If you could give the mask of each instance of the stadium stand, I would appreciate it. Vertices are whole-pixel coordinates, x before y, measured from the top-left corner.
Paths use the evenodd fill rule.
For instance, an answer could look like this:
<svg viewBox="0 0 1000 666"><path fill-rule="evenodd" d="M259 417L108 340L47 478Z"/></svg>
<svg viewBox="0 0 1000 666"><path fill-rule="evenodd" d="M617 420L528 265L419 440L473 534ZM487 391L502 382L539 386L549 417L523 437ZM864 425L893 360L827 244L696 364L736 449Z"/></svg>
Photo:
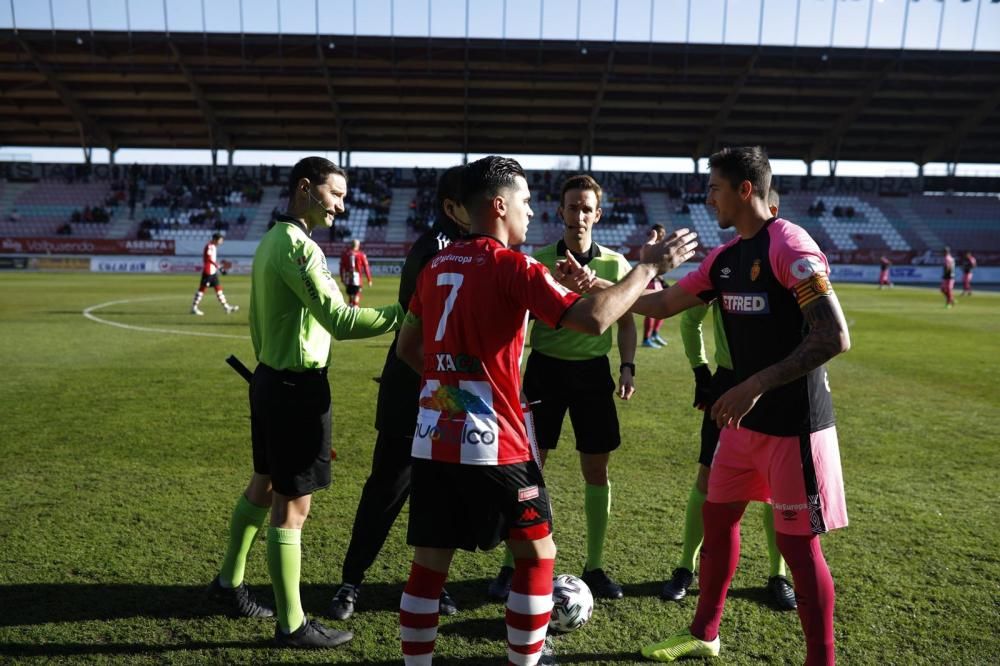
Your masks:
<svg viewBox="0 0 1000 666"><path fill-rule="evenodd" d="M5 183L0 199L0 208L3 212L0 221L0 234L19 237L69 235L87 238L104 238L112 220L119 211L120 198L116 196L114 187L106 183L63 183L41 182L37 183Z"/></svg>
<svg viewBox="0 0 1000 666"><path fill-rule="evenodd" d="M207 180L171 175L147 181L134 173L126 178L93 182L49 178L33 182L0 181L0 235L18 237L70 235L80 238L122 238L192 240L206 241L217 229L233 240L256 240L265 232L271 219L287 204L287 192L273 176L268 184L253 178ZM783 190L781 215L803 226L825 251L928 253L949 244L954 250L1000 251L1000 197L979 191L975 196L892 192L885 197L875 193L805 192ZM617 249L644 243L649 223L658 221L670 230L682 227L694 228L706 250L729 240L733 232L719 229L713 211L707 206L697 177L690 177L683 193L675 186L664 187L651 173L609 175L603 202L604 216L593 235L598 242ZM438 169L360 169L352 182L345 215L339 217L327 241L341 241L356 238L364 242L413 242L432 221ZM538 246L557 241L563 231L557 213L560 184L573 171L529 171L535 217L528 234L527 245Z"/></svg>

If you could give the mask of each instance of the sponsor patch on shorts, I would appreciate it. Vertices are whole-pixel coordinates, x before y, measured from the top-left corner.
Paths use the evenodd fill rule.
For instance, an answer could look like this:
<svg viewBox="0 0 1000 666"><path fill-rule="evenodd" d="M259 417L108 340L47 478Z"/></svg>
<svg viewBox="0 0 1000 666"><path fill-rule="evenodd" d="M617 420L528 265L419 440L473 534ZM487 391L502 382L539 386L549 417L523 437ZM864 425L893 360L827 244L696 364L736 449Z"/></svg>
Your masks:
<svg viewBox="0 0 1000 666"><path fill-rule="evenodd" d="M518 490L518 501L522 502L537 498L539 495L539 489L537 485L533 485Z"/></svg>

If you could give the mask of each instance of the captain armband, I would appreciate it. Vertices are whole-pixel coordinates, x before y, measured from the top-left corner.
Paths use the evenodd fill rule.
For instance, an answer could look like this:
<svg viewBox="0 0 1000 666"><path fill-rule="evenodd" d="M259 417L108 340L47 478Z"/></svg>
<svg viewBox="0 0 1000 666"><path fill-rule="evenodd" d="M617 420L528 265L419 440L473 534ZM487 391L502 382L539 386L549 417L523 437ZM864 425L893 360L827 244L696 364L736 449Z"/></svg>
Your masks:
<svg viewBox="0 0 1000 666"><path fill-rule="evenodd" d="M816 272L806 279L798 283L794 288L796 298L800 308L801 308L821 297L826 297L832 295L833 291L832 285L826 273L822 272Z"/></svg>

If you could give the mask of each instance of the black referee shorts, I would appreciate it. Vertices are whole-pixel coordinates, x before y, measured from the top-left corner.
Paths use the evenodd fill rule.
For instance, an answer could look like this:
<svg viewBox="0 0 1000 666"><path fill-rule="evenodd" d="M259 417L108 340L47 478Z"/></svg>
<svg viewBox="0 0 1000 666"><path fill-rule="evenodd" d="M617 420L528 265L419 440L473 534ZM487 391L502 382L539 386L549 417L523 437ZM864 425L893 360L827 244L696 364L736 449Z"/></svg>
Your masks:
<svg viewBox="0 0 1000 666"><path fill-rule="evenodd" d="M410 546L470 550L490 550L506 539L530 541L540 539L551 534L552 526L549 499L540 469L534 461L507 465L466 465L412 458L409 519L407 541Z"/></svg>
<svg viewBox="0 0 1000 666"><path fill-rule="evenodd" d="M201 277L200 284L200 288L206 288L210 287L215 288L220 284L219 277L218 273L210 275L204 272Z"/></svg>
<svg viewBox="0 0 1000 666"><path fill-rule="evenodd" d="M325 369L305 372L279 371L260 363L255 370L250 389L251 427L254 471L259 474L270 475L274 491L289 497L299 497L329 486L331 482L331 397Z"/></svg>
<svg viewBox="0 0 1000 666"><path fill-rule="evenodd" d="M700 453L698 462L707 467L711 467L720 436L720 430L710 415L712 405L708 405L705 409L701 429L701 442ZM711 386L712 392L712 404L724 393L736 385L735 372L726 368L718 367L712 378Z"/></svg>
<svg viewBox="0 0 1000 666"><path fill-rule="evenodd" d="M556 449L565 415L568 410L576 439L576 449L582 453L595 454L608 453L620 447L620 430L616 407L614 403L615 382L611 375L608 356L584 360L561 360L533 350L528 358L523 385L525 394L530 402L541 401L531 406L539 449Z"/></svg>

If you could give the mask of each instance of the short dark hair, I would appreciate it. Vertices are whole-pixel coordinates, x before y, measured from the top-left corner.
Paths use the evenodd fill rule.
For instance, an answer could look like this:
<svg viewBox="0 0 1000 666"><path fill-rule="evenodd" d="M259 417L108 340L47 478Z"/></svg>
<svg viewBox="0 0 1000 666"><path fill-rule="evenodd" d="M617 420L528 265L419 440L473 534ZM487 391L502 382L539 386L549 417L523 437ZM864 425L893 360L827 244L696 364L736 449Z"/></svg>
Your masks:
<svg viewBox="0 0 1000 666"><path fill-rule="evenodd" d="M478 210L484 199L494 197L503 190L516 187L516 177L525 177L524 170L516 160L495 155L491 155L471 163L466 166L462 174L462 202L468 212L472 215Z"/></svg>
<svg viewBox="0 0 1000 666"><path fill-rule="evenodd" d="M779 192L773 187L768 190L767 202L769 207L780 208L780 197Z"/></svg>
<svg viewBox="0 0 1000 666"><path fill-rule="evenodd" d="M307 178L315 185L326 181L330 174L335 174L347 178L347 172L326 158L317 156L310 156L302 159L293 166L288 181L289 196L291 200L299 181L303 178Z"/></svg>
<svg viewBox="0 0 1000 666"><path fill-rule="evenodd" d="M561 207L564 203L564 197L567 191L576 189L595 192L597 200L597 207L601 206L603 191L598 182L589 175L582 174L569 177L563 184L561 189L559 203Z"/></svg>
<svg viewBox="0 0 1000 666"><path fill-rule="evenodd" d="M446 199L461 203L462 199L462 180L465 169L465 165L457 165L446 170L441 176L438 181L436 196L436 204L437 218L441 220L445 220L449 219L444 209L444 203Z"/></svg>
<svg viewBox="0 0 1000 666"><path fill-rule="evenodd" d="M653 231L665 233L666 229L665 229L664 225L660 224L661 223L656 223L652 225L651 225L650 229Z"/></svg>
<svg viewBox="0 0 1000 666"><path fill-rule="evenodd" d="M729 181L734 189L738 189L743 181L749 181L756 196L765 200L770 186L771 176L771 169L768 156L764 148L760 146L747 146L743 147L726 147L712 155L709 159L709 169L717 169L722 177Z"/></svg>
<svg viewBox="0 0 1000 666"><path fill-rule="evenodd" d="M212 239L214 241L224 238L224 236L222 233L217 232L212 234Z"/></svg>

